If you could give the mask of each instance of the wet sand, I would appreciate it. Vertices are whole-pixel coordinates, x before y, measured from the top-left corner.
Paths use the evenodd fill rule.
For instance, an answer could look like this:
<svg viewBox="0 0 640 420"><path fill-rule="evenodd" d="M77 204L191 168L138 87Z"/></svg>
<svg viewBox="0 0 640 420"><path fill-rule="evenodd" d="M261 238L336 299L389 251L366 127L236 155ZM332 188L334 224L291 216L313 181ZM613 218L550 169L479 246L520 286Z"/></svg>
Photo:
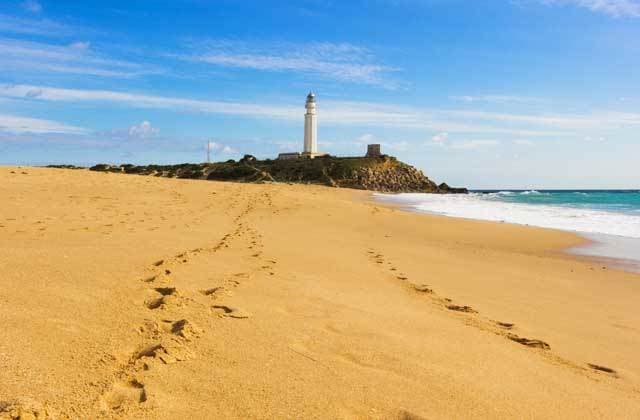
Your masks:
<svg viewBox="0 0 640 420"><path fill-rule="evenodd" d="M582 241L572 234L527 227L414 214L373 203L366 192L297 185L249 185L52 169L0 167L0 417L103 418L640 418L640 310L640 276L567 255L561 251Z"/></svg>

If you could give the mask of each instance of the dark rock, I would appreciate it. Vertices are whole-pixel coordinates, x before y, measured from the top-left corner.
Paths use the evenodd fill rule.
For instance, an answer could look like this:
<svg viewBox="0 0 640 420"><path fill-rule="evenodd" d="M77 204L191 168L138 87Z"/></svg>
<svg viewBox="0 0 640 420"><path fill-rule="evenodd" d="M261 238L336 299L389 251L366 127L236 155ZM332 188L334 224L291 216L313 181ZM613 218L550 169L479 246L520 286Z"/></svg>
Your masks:
<svg viewBox="0 0 640 420"><path fill-rule="evenodd" d="M438 187L438 192L442 193L457 194L468 194L468 189L466 188L461 188L451 187L447 184L445 183L441 183Z"/></svg>
<svg viewBox="0 0 640 420"><path fill-rule="evenodd" d="M53 164L51 165L46 165L46 168L50 168L67 169L86 169L85 167L72 165L60 164Z"/></svg>
<svg viewBox="0 0 640 420"><path fill-rule="evenodd" d="M256 159L253 155L245 154L240 160L239 162L241 163L252 162L256 161Z"/></svg>

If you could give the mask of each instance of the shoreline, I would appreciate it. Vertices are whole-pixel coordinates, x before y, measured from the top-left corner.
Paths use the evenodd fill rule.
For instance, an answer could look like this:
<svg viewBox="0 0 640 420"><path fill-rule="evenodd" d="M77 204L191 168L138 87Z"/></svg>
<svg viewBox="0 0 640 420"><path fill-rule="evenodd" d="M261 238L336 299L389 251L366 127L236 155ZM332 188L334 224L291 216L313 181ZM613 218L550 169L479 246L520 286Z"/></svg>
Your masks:
<svg viewBox="0 0 640 420"><path fill-rule="evenodd" d="M569 257L580 260L587 260L601 264L605 264L610 268L624 271L633 274L640 274L640 258L634 260L631 256L636 254L627 250L615 246L624 241L631 247L640 245L640 239L613 235L597 234L566 229L556 228L504 221L499 221L459 216L448 215L415 208L409 204L397 203L386 201L383 197L388 194L372 192L370 198L372 202L394 207L411 213L455 219L490 223L499 225L504 224L558 232L572 236L577 239L577 243L568 245L557 251Z"/></svg>

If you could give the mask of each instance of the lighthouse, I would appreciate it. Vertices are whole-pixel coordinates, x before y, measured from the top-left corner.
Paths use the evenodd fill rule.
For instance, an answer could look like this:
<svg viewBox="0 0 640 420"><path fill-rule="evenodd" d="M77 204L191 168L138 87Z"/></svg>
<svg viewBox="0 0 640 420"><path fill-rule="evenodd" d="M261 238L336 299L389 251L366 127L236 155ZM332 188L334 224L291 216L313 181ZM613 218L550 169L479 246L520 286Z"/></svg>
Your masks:
<svg viewBox="0 0 640 420"><path fill-rule="evenodd" d="M306 158L311 159L318 157L325 157L330 155L318 152L317 133L317 119L315 94L311 92L307 95L305 107L306 109L304 124L304 136L303 153L297 152L280 153L278 156L278 160L285 160Z"/></svg>
<svg viewBox="0 0 640 420"><path fill-rule="evenodd" d="M304 130L304 144L303 155L313 158L318 155L317 136L317 122L316 107L315 94L311 92L307 96L305 108L306 107Z"/></svg>

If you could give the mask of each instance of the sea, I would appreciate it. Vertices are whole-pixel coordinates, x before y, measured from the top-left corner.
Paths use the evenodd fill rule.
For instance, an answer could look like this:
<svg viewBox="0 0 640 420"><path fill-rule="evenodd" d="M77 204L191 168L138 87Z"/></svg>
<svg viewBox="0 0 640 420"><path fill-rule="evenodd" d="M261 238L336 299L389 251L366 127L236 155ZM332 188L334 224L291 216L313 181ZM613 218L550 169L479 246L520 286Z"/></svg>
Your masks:
<svg viewBox="0 0 640 420"><path fill-rule="evenodd" d="M575 232L590 240L590 244L567 250L572 253L604 258L627 270L640 272L640 190L475 190L466 195L445 195L412 193L402 194L376 194L376 198L382 201L396 204L413 211L463 218L493 221L549 228Z"/></svg>

